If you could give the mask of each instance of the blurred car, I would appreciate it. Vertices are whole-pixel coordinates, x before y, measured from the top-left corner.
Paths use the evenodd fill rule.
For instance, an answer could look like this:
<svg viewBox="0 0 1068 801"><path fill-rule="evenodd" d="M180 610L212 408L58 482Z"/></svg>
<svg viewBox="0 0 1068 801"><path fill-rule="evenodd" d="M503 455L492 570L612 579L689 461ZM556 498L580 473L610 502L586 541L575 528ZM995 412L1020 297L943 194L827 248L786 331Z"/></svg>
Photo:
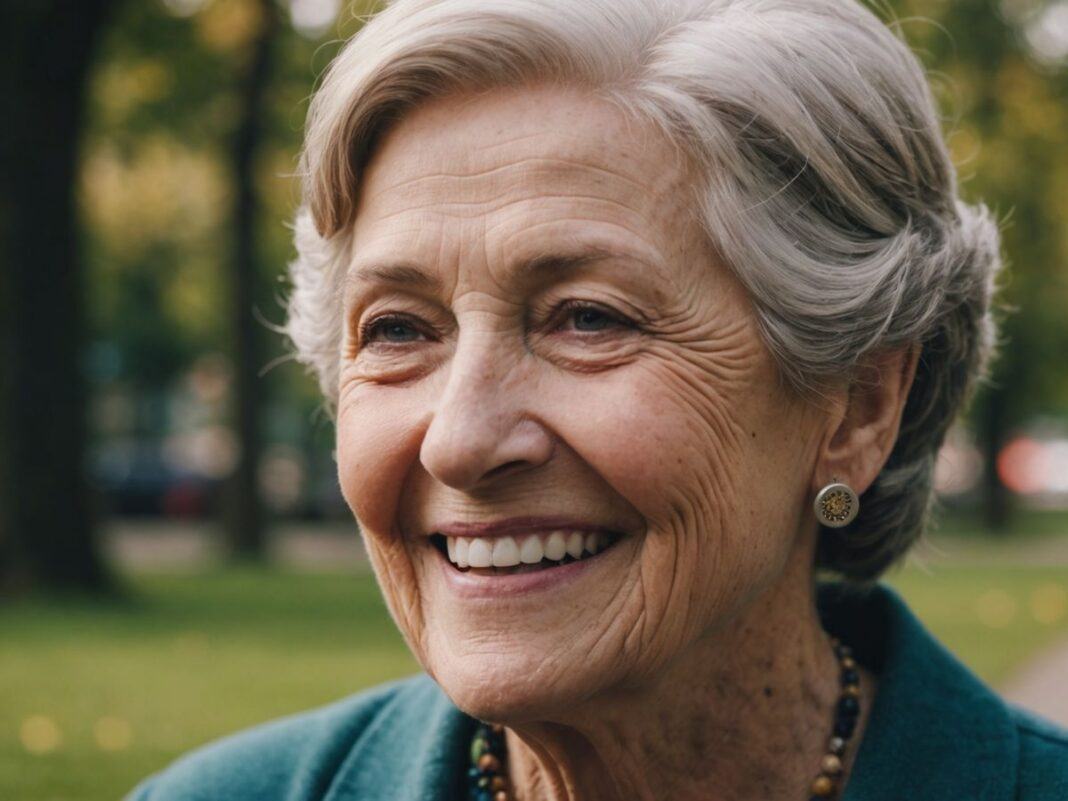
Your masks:
<svg viewBox="0 0 1068 801"><path fill-rule="evenodd" d="M123 516L157 516L191 518L208 517L215 513L222 488L222 480L177 467L166 459L159 444L151 443L114 443L97 450L92 460L91 480L102 496L105 513Z"/></svg>

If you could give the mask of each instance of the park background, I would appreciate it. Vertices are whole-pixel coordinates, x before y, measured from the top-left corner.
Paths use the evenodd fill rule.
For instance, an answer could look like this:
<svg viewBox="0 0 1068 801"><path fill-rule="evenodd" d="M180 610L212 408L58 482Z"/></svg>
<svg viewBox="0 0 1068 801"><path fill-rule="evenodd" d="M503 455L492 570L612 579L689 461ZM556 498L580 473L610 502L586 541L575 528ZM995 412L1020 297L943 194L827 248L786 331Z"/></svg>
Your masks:
<svg viewBox="0 0 1068 801"><path fill-rule="evenodd" d="M0 798L20 801L120 798L139 779L190 748L248 725L317 705L418 669L386 612L337 485L330 424L314 381L292 360L276 327L283 321L301 126L318 75L375 4L310 0L4 0L0 76L6 115L0 130L0 687ZM939 523L904 566L888 576L932 630L979 675L1014 699L1068 723L1068 162L1068 3L1061 0L900 0L877 8L903 32L930 72L966 200L986 200L1002 223L1005 257L1003 348L991 380L948 439L938 466Z"/></svg>

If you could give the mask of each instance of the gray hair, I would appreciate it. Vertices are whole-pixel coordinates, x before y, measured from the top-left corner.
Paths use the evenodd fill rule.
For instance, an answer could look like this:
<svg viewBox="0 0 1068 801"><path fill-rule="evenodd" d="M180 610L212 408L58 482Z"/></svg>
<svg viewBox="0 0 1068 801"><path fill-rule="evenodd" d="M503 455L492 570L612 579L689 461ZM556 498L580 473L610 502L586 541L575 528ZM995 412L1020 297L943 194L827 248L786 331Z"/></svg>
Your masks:
<svg viewBox="0 0 1068 801"><path fill-rule="evenodd" d="M872 580L906 552L924 530L931 506L934 462L947 430L987 373L998 340L991 305L1000 264L998 226L985 206L963 204L924 71L901 37L854 0L396 0L364 26L336 56L310 106L301 161L304 199L295 219L296 258L290 265L292 285L284 330L295 347L294 356L317 374L331 418L336 416L342 333L341 286L348 260L361 171L385 127L423 99L449 92L546 83L587 87L625 110L655 123L696 167L694 211L703 222L710 244L752 296L763 337L787 385L813 399L838 382L861 379L864 357L880 349L919 343L920 357L895 446L873 485L861 497L861 512L849 527L822 530L816 565L859 583Z"/></svg>

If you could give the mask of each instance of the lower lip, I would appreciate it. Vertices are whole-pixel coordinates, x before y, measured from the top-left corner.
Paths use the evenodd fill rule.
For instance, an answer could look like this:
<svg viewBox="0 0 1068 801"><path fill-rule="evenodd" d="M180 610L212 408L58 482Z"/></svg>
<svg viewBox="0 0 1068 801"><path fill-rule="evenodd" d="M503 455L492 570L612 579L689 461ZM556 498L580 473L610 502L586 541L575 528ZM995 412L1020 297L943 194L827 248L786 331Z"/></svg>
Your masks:
<svg viewBox="0 0 1068 801"><path fill-rule="evenodd" d="M460 571L433 543L429 546L437 556L444 572L445 580L453 593L459 597L475 599L510 597L552 589L557 590L605 562L602 557L612 554L620 543L617 541L607 548L591 556L563 565L532 572L495 575L481 575Z"/></svg>

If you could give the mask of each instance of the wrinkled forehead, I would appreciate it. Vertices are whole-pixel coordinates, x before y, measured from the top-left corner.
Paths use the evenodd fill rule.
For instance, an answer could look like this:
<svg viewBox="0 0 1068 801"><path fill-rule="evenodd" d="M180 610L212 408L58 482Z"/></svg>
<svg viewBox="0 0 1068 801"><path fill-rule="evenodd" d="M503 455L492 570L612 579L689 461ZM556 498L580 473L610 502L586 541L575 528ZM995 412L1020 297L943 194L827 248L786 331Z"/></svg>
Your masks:
<svg viewBox="0 0 1068 801"><path fill-rule="evenodd" d="M356 218L357 232L404 214L436 212L463 218L491 214L526 204L529 211L556 205L614 208L625 218L643 217L652 224L677 213L689 177L682 155L653 123L628 115L604 99L585 92L562 89L523 89L438 98L411 110L382 137L364 172Z"/></svg>

